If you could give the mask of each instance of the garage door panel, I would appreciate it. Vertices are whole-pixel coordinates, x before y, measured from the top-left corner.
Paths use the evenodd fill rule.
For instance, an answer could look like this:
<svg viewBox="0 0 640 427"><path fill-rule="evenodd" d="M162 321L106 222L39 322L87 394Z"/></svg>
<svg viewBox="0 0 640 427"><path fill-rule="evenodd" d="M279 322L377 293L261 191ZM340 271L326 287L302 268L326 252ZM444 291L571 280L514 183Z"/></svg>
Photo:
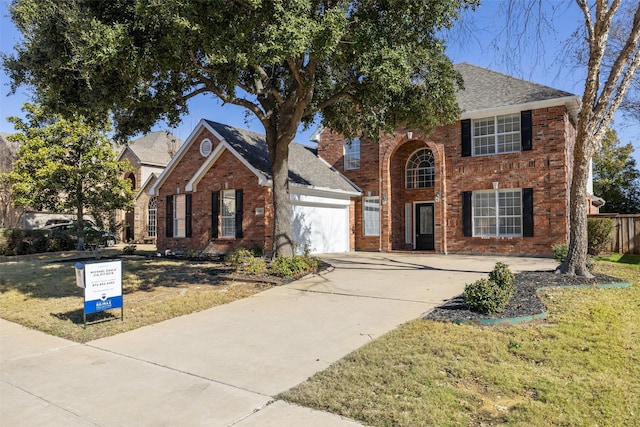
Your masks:
<svg viewBox="0 0 640 427"><path fill-rule="evenodd" d="M292 206L292 238L297 243L296 252L301 253L307 248L313 253L321 253L344 252L349 251L349 212L348 207L340 206L319 206L295 205Z"/></svg>

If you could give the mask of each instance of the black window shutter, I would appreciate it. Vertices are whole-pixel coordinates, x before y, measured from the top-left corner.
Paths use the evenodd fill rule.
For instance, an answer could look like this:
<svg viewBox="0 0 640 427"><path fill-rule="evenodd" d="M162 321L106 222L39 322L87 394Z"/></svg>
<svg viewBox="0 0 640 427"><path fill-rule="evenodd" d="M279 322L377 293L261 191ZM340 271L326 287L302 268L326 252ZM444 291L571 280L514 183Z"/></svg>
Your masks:
<svg viewBox="0 0 640 427"><path fill-rule="evenodd" d="M461 120L462 152L462 157L471 156L472 152L471 147L472 146L471 141L471 122L470 118L465 120Z"/></svg>
<svg viewBox="0 0 640 427"><path fill-rule="evenodd" d="M211 223L211 238L218 238L219 211L219 192L215 191L212 194L212 201L211 216L212 214Z"/></svg>
<svg viewBox="0 0 640 427"><path fill-rule="evenodd" d="M526 188L522 190L523 219L523 237L534 237L534 216L533 209L534 211L533 196L533 188Z"/></svg>
<svg viewBox="0 0 640 427"><path fill-rule="evenodd" d="M169 194L166 198L166 210L165 221L166 237L173 237L173 196Z"/></svg>
<svg viewBox="0 0 640 427"><path fill-rule="evenodd" d="M186 206L185 207L186 218L185 219L185 231L186 237L192 237L192 194L186 194L185 201Z"/></svg>
<svg viewBox="0 0 640 427"><path fill-rule="evenodd" d="M521 111L521 145L522 151L528 151L532 150L532 110Z"/></svg>
<svg viewBox="0 0 640 427"><path fill-rule="evenodd" d="M462 193L463 199L462 213L463 225L463 234L466 238L472 236L472 192L468 191Z"/></svg>
<svg viewBox="0 0 640 427"><path fill-rule="evenodd" d="M236 210L235 219L235 225L236 229L235 234L236 238L242 238L243 236L242 228L243 214L243 191L242 189L236 190L235 195Z"/></svg>

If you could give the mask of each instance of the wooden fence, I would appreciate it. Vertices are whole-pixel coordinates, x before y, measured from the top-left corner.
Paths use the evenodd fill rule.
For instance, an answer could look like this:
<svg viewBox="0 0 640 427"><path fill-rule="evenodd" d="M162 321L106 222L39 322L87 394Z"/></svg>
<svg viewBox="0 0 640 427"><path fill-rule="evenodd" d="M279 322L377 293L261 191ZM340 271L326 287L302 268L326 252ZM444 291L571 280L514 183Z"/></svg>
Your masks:
<svg viewBox="0 0 640 427"><path fill-rule="evenodd" d="M611 219L613 223L613 231L609 251L622 254L640 254L640 214L599 214L597 215L590 215L590 217L607 218Z"/></svg>

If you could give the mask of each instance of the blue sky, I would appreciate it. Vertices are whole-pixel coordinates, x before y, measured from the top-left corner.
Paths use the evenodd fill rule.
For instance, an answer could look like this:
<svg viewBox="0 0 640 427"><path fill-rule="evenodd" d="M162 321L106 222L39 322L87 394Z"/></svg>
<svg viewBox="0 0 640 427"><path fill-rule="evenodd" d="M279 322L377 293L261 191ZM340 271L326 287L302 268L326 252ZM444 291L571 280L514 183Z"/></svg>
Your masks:
<svg viewBox="0 0 640 427"><path fill-rule="evenodd" d="M452 37L448 38L447 52L454 63L467 62L579 95L583 92L584 71L573 67L564 43L581 23L581 16L574 2L549 0L544 7L556 8L553 28L547 28L540 42L530 39L524 41L528 44L520 57L513 58L514 51L505 46L505 40L514 40L514 37L504 33L504 18L499 12L500 2L496 0L484 0L482 6L474 12L466 12ZM218 100L208 94L196 98L189 104L190 114L184 118L180 126L170 131L184 140L201 118L205 118L239 127L251 129L262 133L263 129L260 123L241 108L233 105L222 106ZM2 70L0 74L0 132L14 132L13 126L5 120L9 116L22 116L20 109L23 103L29 99L27 88L21 87L16 94L9 96L9 80ZM2 4L0 11L0 52L9 54L21 36L9 18L5 0L1 0ZM635 148L634 157L640 168L640 124L627 121L618 113L614 126L622 143L632 142ZM306 143L314 129L298 132L296 141ZM161 124L156 129L166 129Z"/></svg>

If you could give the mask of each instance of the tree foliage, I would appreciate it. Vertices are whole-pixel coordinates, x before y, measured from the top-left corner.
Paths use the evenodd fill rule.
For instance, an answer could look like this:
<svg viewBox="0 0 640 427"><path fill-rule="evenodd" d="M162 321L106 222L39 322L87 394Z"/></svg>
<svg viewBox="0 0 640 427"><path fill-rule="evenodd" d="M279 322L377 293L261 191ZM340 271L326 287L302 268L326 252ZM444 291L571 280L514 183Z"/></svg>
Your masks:
<svg viewBox="0 0 640 427"><path fill-rule="evenodd" d="M43 107L32 104L25 104L23 108L26 114L26 120L14 117L9 118L17 132L8 138L20 144L12 171L6 175L12 185L11 191L16 206L28 206L35 209L56 212L73 212L77 214L79 234L83 233L82 218L86 211L99 214L109 213L116 209L128 208L132 202L132 192L129 181L122 178L123 174L129 167L128 163L115 161L117 154L105 134L108 129L106 125L97 128L95 122L89 124L80 116L68 119L46 113Z"/></svg>
<svg viewBox="0 0 640 427"><path fill-rule="evenodd" d="M453 94L462 82L444 52L444 41L437 36L439 30L450 27L461 9L479 3L475 0L393 0L389 1L299 0L213 0L202 2L135 0L101 1L14 0L10 14L26 41L16 47L16 55L3 58L14 85L27 84L34 88L40 101L59 112L79 112L88 116L112 113L120 138L150 129L153 124L163 120L174 126L188 110L189 99L207 93L225 102L244 107L264 125L270 159L273 186L275 253L292 254L290 235L291 215L288 188L288 147L301 124L309 126L320 115L323 124L349 137L364 134L373 139L403 123L429 133L438 124L456 120L460 114Z"/></svg>
<svg viewBox="0 0 640 427"><path fill-rule="evenodd" d="M604 199L606 203L599 211L603 213L618 213L625 214L640 213L640 172L637 168L635 160L632 156L634 149L631 143L622 145L615 131L609 130L603 139L600 148L593 157L594 187L594 194Z"/></svg>

